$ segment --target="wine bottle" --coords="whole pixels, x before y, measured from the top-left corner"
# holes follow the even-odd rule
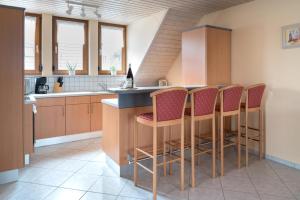
[[[126,79],[127,83],[127,88],[133,88],[134,86],[134,81],[133,74],[131,68],[131,64],[129,64],[129,67]]]

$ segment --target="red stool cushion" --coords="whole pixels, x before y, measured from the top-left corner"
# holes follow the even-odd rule
[[[147,113],[143,113],[138,116],[139,117],[146,120],[153,121],[153,113],[151,112]]]

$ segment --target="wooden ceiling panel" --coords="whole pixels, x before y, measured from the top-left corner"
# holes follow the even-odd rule
[[[173,20],[177,20],[182,22],[182,20],[187,21],[213,11],[223,9],[232,6],[247,2],[252,0],[72,0],[75,1],[99,6],[99,12],[102,16],[101,21],[125,24],[131,23],[131,22],[150,15],[161,11],[165,9],[171,9],[171,12]],[[0,0],[0,4],[22,7],[26,8],[30,12],[45,13],[62,16],[69,16],[66,14],[67,4],[65,0]],[[96,9],[86,8],[86,15],[85,19],[92,19],[99,20],[92,12]],[[81,8],[80,6],[75,6],[71,17],[80,18]]]

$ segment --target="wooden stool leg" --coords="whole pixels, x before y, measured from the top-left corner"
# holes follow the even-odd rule
[[[221,163],[221,176],[224,176],[224,118],[221,114],[220,118],[221,116],[220,122],[221,120],[220,125],[220,147],[221,153],[220,157]]]
[[[172,175],[173,173],[173,165],[170,161],[169,166],[169,175]],[[169,127],[169,144],[171,142],[172,138],[172,127]],[[171,155],[173,150],[171,144],[169,147],[169,154]]]
[[[237,155],[238,153],[237,160],[237,164],[238,168],[240,168],[241,162],[241,144],[240,146],[241,140],[240,142],[241,138],[241,134],[240,119],[240,111],[237,117],[238,119],[237,126],[238,124],[238,129],[237,144]]]
[[[167,131],[167,127],[162,128],[164,129],[163,138],[163,164],[164,172],[164,176],[166,176],[167,172],[167,167],[166,158],[166,154],[167,150],[166,147]]]
[[[264,156],[264,147],[263,149],[264,145],[264,141],[263,126],[263,112],[260,108],[259,115],[259,135],[260,139],[259,140],[259,155],[260,161]]]
[[[221,119],[220,115],[218,115],[216,116],[217,120],[217,126],[216,141],[216,145],[217,145],[216,149],[217,147],[216,152],[216,157],[219,161],[220,159],[220,151],[221,145],[220,147],[221,143],[220,139],[221,129]]]
[[[135,118],[134,123],[134,184],[137,185],[138,177],[138,170],[137,161],[138,157],[137,155],[137,151],[136,147],[137,149],[138,137],[138,124]]]
[[[248,161],[249,157],[248,152],[248,113],[246,109],[245,114],[245,151],[246,157],[245,162],[246,160],[246,166],[248,166]]]
[[[156,200],[157,198],[157,127],[155,127],[157,126],[153,127],[153,183],[152,187],[153,185],[152,191],[153,189],[153,200]]]
[[[215,178],[216,176],[216,133],[215,128],[216,130],[215,125],[215,117],[213,117],[212,120],[212,177]]]
[[[181,163],[180,167],[181,173],[181,179],[180,183],[182,192],[184,189],[184,120],[182,120],[181,125],[181,160],[180,158]]]
[[[191,123],[191,169],[192,187],[195,187],[195,123],[193,118],[192,116]]]

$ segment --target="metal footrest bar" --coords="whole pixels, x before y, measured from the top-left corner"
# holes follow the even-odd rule
[[[153,171],[148,168],[140,163],[141,162],[137,162],[137,165],[144,169],[150,173],[153,174]]]

